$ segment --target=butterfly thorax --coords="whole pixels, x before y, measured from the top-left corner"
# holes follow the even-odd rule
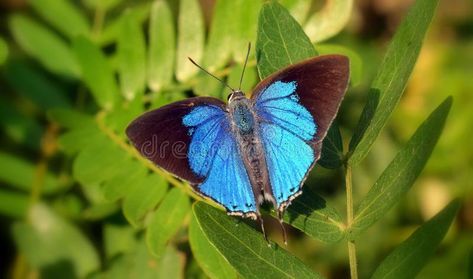
[[[231,120],[233,133],[237,136],[236,137],[239,149],[241,155],[251,183],[253,192],[259,205],[265,200],[275,203],[271,190],[266,160],[264,154],[264,148],[258,132],[258,122],[251,101],[242,94],[230,99],[228,104]]]

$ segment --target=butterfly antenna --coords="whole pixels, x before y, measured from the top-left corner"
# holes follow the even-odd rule
[[[284,212],[278,210],[278,217],[279,223],[283,233],[283,237],[284,243],[287,247],[287,235],[285,227],[283,223],[283,216]]]
[[[248,48],[246,56],[244,65],[240,79],[239,86],[239,90],[241,90],[242,81],[243,81],[244,74],[247,64],[250,52],[251,46],[251,42],[248,43]]]
[[[219,81],[233,92],[235,91],[234,89],[224,82],[219,78],[214,75],[205,69],[201,66],[196,63],[192,58],[188,57],[189,60],[197,67],[206,73],[214,78]]]

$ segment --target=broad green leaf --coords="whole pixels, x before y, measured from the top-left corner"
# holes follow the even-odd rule
[[[7,59],[8,55],[8,46],[5,40],[1,37],[0,38],[0,65],[3,65]]]
[[[167,190],[167,183],[165,179],[160,176],[153,174],[145,176],[133,183],[133,188],[128,190],[129,191],[126,196],[123,203],[123,212],[128,221],[135,227],[139,226],[145,215],[157,205],[163,198]]]
[[[118,91],[113,72],[105,56],[99,48],[90,41],[84,37],[79,37],[74,44],[74,50],[81,67],[82,77],[85,83],[90,90],[96,102],[103,108],[110,109],[114,106],[118,97]]]
[[[157,278],[168,279],[179,279],[184,278],[184,274],[185,256],[183,253],[179,252],[172,245],[168,245],[165,251],[158,264],[158,271]]]
[[[89,31],[90,27],[86,17],[79,8],[75,6],[72,1],[66,0],[59,1],[55,0],[28,0],[29,4],[33,7],[36,12],[40,14],[42,18],[70,39],[74,39],[78,35],[87,35]]]
[[[257,71],[255,66],[247,66],[244,75],[242,83],[241,90],[248,95],[252,90],[258,80]],[[239,84],[243,68],[243,65],[235,64],[232,68],[230,73],[227,79],[227,84],[233,87],[233,88],[237,88]],[[227,96],[222,96],[225,97]]]
[[[89,125],[83,127],[80,129],[74,129],[62,134],[59,138],[59,145],[63,151],[65,151],[67,154],[74,155],[80,151],[81,151],[86,147],[92,144],[97,141],[101,141],[104,139],[95,125]]]
[[[4,76],[11,86],[20,94],[34,103],[42,109],[46,110],[61,107],[70,107],[70,102],[67,98],[67,91],[56,83],[46,77],[44,73],[32,65],[17,61],[11,61],[5,66]]]
[[[104,195],[107,201],[115,201],[126,196],[130,192],[130,188],[138,181],[145,177],[148,170],[142,166],[139,162],[130,158],[125,158],[121,162],[120,170],[110,175],[107,179],[103,186]],[[119,153],[126,154],[120,150]]]
[[[299,229],[310,236],[326,243],[336,243],[345,237],[345,227],[339,214],[334,208],[328,207],[323,199],[308,188],[305,188],[302,195],[294,200],[291,205],[287,208],[287,212],[284,217],[284,221]]]
[[[344,157],[343,148],[343,144],[342,139],[338,125],[334,122],[329,129],[327,133],[326,137],[323,142],[321,156],[320,160],[318,162],[322,167],[330,169],[336,169],[342,166]]]
[[[419,228],[406,240],[402,243],[392,252],[386,257],[373,274],[372,278],[415,278],[418,273],[423,267],[434,253],[447,232],[460,206],[460,202],[456,200],[452,202],[439,213]]]
[[[53,272],[56,278],[71,277],[76,277],[83,278],[88,274],[98,269],[100,264],[98,255],[90,241],[74,226],[56,214],[43,204],[37,204],[31,207],[28,218],[28,223],[16,223],[13,227],[13,234],[15,241],[21,252],[26,258],[29,264],[45,273]]]
[[[198,0],[180,0],[180,9],[178,19],[178,37],[176,61],[176,76],[179,81],[185,81],[198,72],[198,68],[193,65],[188,59],[189,56],[198,63],[201,61],[203,55],[204,43],[204,25],[202,12]]]
[[[81,129],[85,127],[90,126],[95,124],[95,119],[91,116],[87,114],[80,112],[76,110],[68,109],[63,109],[60,108],[48,110],[48,116],[50,120],[55,122],[61,125],[62,127],[70,129]]]
[[[121,31],[118,37],[118,64],[121,89],[122,93],[127,100],[132,100],[136,96],[144,93],[146,77],[146,54],[145,43],[140,20],[136,17],[130,11],[126,11],[122,23]]]
[[[104,224],[103,233],[104,242],[105,248],[105,254],[107,259],[111,259],[117,256],[122,253],[126,253],[132,251],[136,245],[135,232],[133,228],[129,226],[125,225],[120,225],[108,223]]]
[[[283,6],[274,1],[271,1],[264,4],[259,15],[256,48],[256,55],[258,66],[258,70],[261,80],[272,73],[288,65],[293,64],[310,57],[318,55],[309,39],[295,19],[289,13]]]
[[[363,63],[360,55],[353,50],[347,47],[341,45],[331,44],[317,44],[315,47],[317,51],[318,51],[320,55],[331,54],[341,54],[345,55],[349,58],[350,66],[349,65],[350,71],[350,82],[352,86],[356,86],[360,84],[362,80],[363,76]]]
[[[385,125],[401,97],[420,51],[423,39],[437,6],[438,0],[417,0],[400,26],[392,40],[377,74],[372,84],[367,103],[364,108],[357,127],[350,143],[350,157],[348,161],[350,165],[356,165],[366,156],[377,137]]]
[[[401,198],[410,188],[426,164],[438,140],[443,128],[452,103],[451,97],[449,97],[426,119],[392,161],[384,171],[362,201],[356,211],[351,230],[350,239],[356,238],[359,234],[384,216]]]
[[[306,20],[308,13],[310,10],[312,2],[311,0],[281,0],[280,2],[291,14],[294,18],[295,19],[302,25]]]
[[[24,51],[39,61],[45,68],[54,73],[64,75],[68,77],[77,77],[79,74],[79,68],[69,45],[57,35],[38,22],[22,15],[17,14],[9,17],[9,28],[16,42],[21,46]]]
[[[0,152],[0,169],[2,170],[0,173],[0,181],[5,183],[14,188],[30,192],[33,183],[38,183],[35,176],[36,170],[35,165],[21,158],[6,153]],[[57,177],[48,172],[44,175],[44,179],[42,187],[42,192],[46,194],[51,194],[59,191],[65,189],[66,186],[64,182],[59,181]]]
[[[206,236],[211,242],[243,278],[321,278],[321,276],[315,273],[298,259],[273,243],[270,248],[262,235],[262,234],[256,231],[245,223],[228,216],[222,211],[215,208],[203,202],[199,202],[194,205],[193,211],[198,224]]]
[[[203,59],[203,65],[208,71],[213,72],[225,65],[228,61],[232,52],[232,47],[235,43],[235,35],[238,21],[243,19],[237,16],[232,20],[238,14],[239,6],[241,6],[241,0],[228,1],[224,0],[217,0],[214,9],[209,35],[208,42],[205,48],[205,51]]]
[[[8,216],[13,218],[22,219],[25,217],[27,212],[30,198],[28,195],[15,192],[0,188],[0,215]]]
[[[190,204],[188,196],[179,189],[177,188],[172,188],[168,193],[158,208],[154,213],[152,217],[146,233],[146,238],[148,246],[152,254],[157,257],[161,257],[167,243],[172,236],[178,231],[190,209]]]
[[[174,72],[175,56],[175,35],[173,15],[166,1],[160,0],[152,4],[149,27],[149,39],[148,62],[148,86],[154,91],[159,91],[164,86],[169,85],[172,81]]]
[[[189,229],[189,241],[192,251],[193,255],[206,275],[212,279],[225,278],[237,278],[237,274],[233,268],[214,246],[212,245],[207,237],[202,230],[196,219],[193,213],[190,224]]]
[[[232,46],[234,59],[238,62],[243,64],[246,57],[248,44],[251,43],[253,47],[252,47],[250,55],[250,60],[254,60],[254,44],[256,40],[256,32],[258,16],[258,13],[262,5],[261,1],[247,0],[240,0],[235,2],[239,3],[238,4],[232,16],[235,20],[236,27],[235,33],[227,36],[233,37],[233,42]],[[235,13],[237,16],[235,17]]]
[[[230,90],[221,83],[211,76],[202,71],[196,75],[195,79],[195,83],[193,87],[194,93],[199,96],[210,96],[221,99],[222,95],[222,91],[226,90],[226,92]]]
[[[469,278],[473,278],[473,249],[471,249],[470,252],[468,262],[468,274]]]
[[[43,128],[41,124],[34,118],[19,111],[6,100],[7,99],[0,98],[0,126],[4,134],[15,142],[15,143],[22,144],[34,150],[38,150],[40,146],[41,139],[43,132]]]
[[[339,33],[345,26],[350,18],[353,4],[353,0],[326,0],[322,8],[311,16],[304,25],[304,29],[306,33],[313,42],[318,42],[323,41]]]

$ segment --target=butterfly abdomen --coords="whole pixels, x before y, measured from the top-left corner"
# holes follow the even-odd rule
[[[266,161],[264,155],[263,145],[257,132],[258,130],[257,123],[255,120],[255,114],[249,100],[244,97],[239,99],[235,100],[229,104],[231,118],[232,118],[233,131],[236,135],[240,153],[251,183],[253,192],[258,204],[261,204],[265,199],[274,203],[274,200],[271,189]]]

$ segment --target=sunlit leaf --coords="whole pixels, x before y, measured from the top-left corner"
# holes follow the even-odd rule
[[[189,211],[190,207],[189,197],[178,188],[172,188],[169,192],[151,218],[149,226],[147,230],[146,238],[148,246],[152,254],[157,257],[161,256],[165,249],[166,244],[169,240],[177,231],[180,227]]]
[[[139,19],[135,17],[133,13],[126,11],[123,19],[121,31],[118,37],[118,52],[119,66],[118,64],[121,89],[122,93],[126,99],[131,100],[136,96],[144,93],[146,74],[146,54],[144,36]]]
[[[107,259],[111,259],[123,253],[127,253],[131,251],[135,248],[136,242],[135,236],[135,232],[133,228],[129,226],[123,225],[109,224],[105,224],[103,231],[103,236],[105,244],[105,254]]]
[[[318,274],[313,272],[310,268],[306,266],[298,259],[273,243],[270,248],[264,239],[262,234],[256,231],[245,223],[228,216],[224,212],[213,207],[203,202],[199,202],[194,205],[194,214],[200,227],[206,236],[210,241],[243,278],[322,278]]]
[[[232,47],[235,43],[235,35],[238,21],[242,20],[238,15],[236,20],[231,20],[238,12],[239,8],[243,3],[239,0],[230,1],[222,0],[217,0],[214,9],[209,35],[208,42],[205,49],[203,60],[203,64],[209,71],[213,72],[227,63],[232,53]]]
[[[367,103],[364,108],[357,127],[350,143],[350,153],[349,164],[356,165],[366,156],[377,137],[385,125],[401,97],[418,56],[425,34],[434,14],[438,0],[417,0],[400,26],[390,44],[383,61],[379,67],[378,73],[372,84]]]
[[[113,8],[122,2],[124,1],[122,0],[82,0],[82,2],[91,9],[99,9],[103,11],[109,10]]]
[[[261,1],[247,0],[240,0],[235,2],[238,3],[236,11],[232,14],[237,15],[238,20],[235,21],[235,33],[231,35],[233,37],[233,55],[235,60],[240,63],[243,63],[246,57],[248,43],[252,43],[252,48],[250,56],[250,60],[254,60],[254,47],[256,39],[256,33],[258,14],[262,4]]]
[[[114,76],[110,66],[105,56],[99,48],[90,41],[84,37],[79,37],[74,44],[74,50],[80,64],[83,80],[90,90],[97,103],[101,106],[107,109],[111,109],[118,98],[118,90]]]
[[[86,17],[80,9],[75,5],[73,1],[67,0],[58,1],[56,0],[28,0],[29,4],[50,24],[70,39],[74,39],[78,35],[84,35],[88,34],[90,27]]]
[[[410,188],[423,169],[435,146],[443,129],[452,101],[451,97],[446,99],[423,123],[400,151],[374,184],[366,196],[361,202],[355,214],[353,224],[350,230],[351,238],[357,237],[360,233],[380,219],[393,207]]]
[[[417,274],[423,267],[436,250],[451,224],[460,206],[460,202],[456,200],[452,202],[439,213],[419,228],[406,240],[402,243],[392,252],[387,256],[373,274],[372,278],[415,278]]]
[[[353,0],[326,0],[322,8],[311,16],[309,18],[304,26],[304,29],[306,33],[313,42],[318,42],[323,41],[339,33],[345,26],[350,18],[353,4]]]
[[[281,0],[280,2],[291,14],[300,24],[304,23],[306,19],[311,6],[312,2],[311,0]]]
[[[158,273],[157,278],[175,279],[179,279],[184,278],[185,255],[181,252],[178,252],[172,245],[168,245],[165,250],[164,255],[160,258],[158,266]]]
[[[54,73],[61,74],[70,77],[77,77],[79,74],[79,68],[69,45],[57,35],[40,23],[25,16],[16,14],[10,17],[9,20],[9,24],[10,30],[14,37],[16,42],[21,46],[24,51],[39,61],[45,68]]]
[[[196,259],[201,267],[204,271],[206,275],[213,279],[224,278],[237,278],[237,274],[230,264],[227,261],[210,242],[206,235],[205,235],[197,221],[195,216],[193,215],[190,222],[189,231],[189,241],[192,251],[193,255]]]
[[[173,17],[170,9],[166,1],[157,1],[152,5],[149,26],[149,39],[148,62],[148,86],[152,89],[150,90],[159,91],[164,86],[168,85],[172,80],[174,74],[175,52],[175,34]]]
[[[157,175],[151,174],[152,175],[145,176],[133,183],[133,188],[128,190],[128,192],[123,203],[123,211],[125,216],[130,223],[135,226],[139,226],[146,213],[152,210],[163,198],[167,190],[167,184],[164,178]]]
[[[202,12],[198,0],[183,0],[179,2],[181,7],[178,18],[178,33],[177,52],[176,57],[177,61],[176,68],[176,76],[179,81],[185,81],[198,72],[198,68],[193,65],[188,59],[189,56],[198,63],[201,61],[203,55],[204,43],[204,25]]]
[[[258,65],[258,71],[261,79],[282,68],[288,65],[296,63],[307,58],[315,56],[317,54],[311,42],[300,26],[284,7],[273,0],[264,4],[259,14],[256,48],[256,54]]]
[[[90,241],[74,226],[56,214],[43,204],[35,204],[30,210],[28,217],[28,223],[16,223],[13,227],[13,235],[19,249],[31,265],[41,270],[43,274],[58,278],[63,277],[78,277],[82,278],[99,268],[100,263],[98,255]]]

